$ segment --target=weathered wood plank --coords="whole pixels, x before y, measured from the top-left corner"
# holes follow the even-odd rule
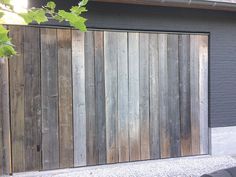
[[[40,73],[40,29],[32,27],[26,27],[24,35],[24,65],[25,87],[24,104],[26,105],[24,108],[25,120],[24,124],[25,124],[24,128],[25,134],[24,132],[25,158],[25,170],[28,171],[41,170],[41,151],[37,151],[41,145],[41,91],[40,86],[41,82]]]
[[[160,144],[161,154],[161,158],[165,158],[170,157],[170,129],[168,119],[168,76],[167,57],[167,34],[158,34],[158,40],[159,60],[159,95],[160,103],[159,101],[160,117]]]
[[[8,64],[8,60],[3,60],[4,63],[0,63],[0,112],[0,160],[1,158],[0,165],[0,176],[3,175],[9,175],[11,172],[11,143],[10,122],[10,118],[9,91],[9,81]]]
[[[58,80],[59,102],[59,126],[60,158],[60,168],[73,167],[73,130],[72,107],[72,73],[71,75],[72,67],[72,51],[71,30],[67,30],[59,29],[57,30],[58,54]]]
[[[206,154],[210,153],[208,151],[209,142],[208,137],[209,133],[208,122],[208,36],[201,35],[203,36],[199,36],[200,40],[199,53],[199,92],[200,111],[199,115],[200,123],[200,153],[202,154]]]
[[[197,35],[191,35],[190,38],[190,82],[191,106],[191,133],[192,139],[191,137],[192,143],[192,155],[196,155],[200,153],[200,130],[199,111],[199,105],[200,107],[199,100],[199,39]]]
[[[114,32],[104,32],[104,51],[105,73],[105,89],[106,111],[106,141],[107,159],[107,163],[113,163],[118,162],[117,133],[117,80],[118,76],[117,73],[117,46],[118,38],[116,33]]]
[[[147,33],[140,33],[139,36],[139,53],[140,57],[139,64],[139,92],[139,106],[140,126],[140,134],[141,154],[141,158],[142,160],[146,160],[150,158],[150,154],[149,129],[149,34]]]
[[[10,61],[10,65],[9,69],[10,73],[10,96],[11,116],[11,120],[12,142],[12,158],[13,172],[20,172],[25,171],[25,149],[24,138],[25,140],[24,132],[25,134],[24,119],[24,79],[25,81],[24,74],[24,68],[23,47],[24,31],[24,27],[16,26],[11,26],[9,27],[10,31],[10,36],[16,48],[18,55],[14,56]]]
[[[129,33],[128,36],[128,45],[129,51],[128,55],[129,59],[129,128],[130,148],[130,161],[139,160],[140,160],[141,153],[140,144],[140,133],[139,102],[139,33]]]
[[[167,45],[168,49],[167,50],[167,56],[168,64],[167,62],[168,74],[168,115],[167,119],[169,126],[170,135],[170,139],[171,143],[170,142],[171,157],[176,157],[180,156],[181,149],[180,142],[180,122],[179,101],[179,71],[178,50],[178,35],[172,34],[168,34],[167,41]]]
[[[58,80],[57,76],[58,72],[57,65],[58,67],[57,46],[57,33],[56,29],[50,29],[42,28],[41,31],[41,79],[42,101],[42,164],[44,170],[51,169],[59,168],[59,146],[58,125]]]
[[[158,44],[158,35],[156,34],[150,34],[149,39],[149,54],[150,60],[149,64],[150,70],[150,74],[149,78],[150,82],[150,159],[156,159],[160,158],[160,135],[159,128],[160,130],[159,113],[159,73],[158,75],[159,67]]]
[[[191,155],[192,151],[191,150],[191,132],[190,105],[190,36],[188,35],[180,35],[179,38],[179,76],[180,84],[179,82],[180,90],[180,105],[181,131],[181,155],[183,156],[187,156]]]
[[[73,112],[74,134],[74,165],[75,167],[80,166],[84,166],[87,164],[86,149],[86,117],[85,96],[85,64],[84,43],[84,33],[80,32],[77,30],[72,30],[72,63],[73,91]]]
[[[104,32],[100,31],[96,31],[94,32],[95,50],[95,85],[96,105],[96,110],[97,130],[97,140],[98,146],[97,144],[98,152],[98,163],[101,164],[105,164],[106,162],[106,126],[105,105],[105,86],[104,65]]]
[[[128,93],[129,95],[128,88],[128,52],[127,33],[125,32],[120,32],[116,35],[118,35],[118,44],[117,48],[118,56],[118,86],[117,84],[118,90],[118,138],[119,158],[119,162],[124,162],[129,161],[129,126],[128,128],[129,123],[128,116],[129,112],[128,105]]]
[[[94,32],[90,31],[85,34],[85,87],[86,95],[85,100],[86,98],[86,105],[87,127],[87,134],[86,132],[87,138],[87,164],[89,165],[93,165],[97,164],[98,160],[97,138],[97,122],[95,112],[96,112],[95,103],[95,66],[94,45]]]

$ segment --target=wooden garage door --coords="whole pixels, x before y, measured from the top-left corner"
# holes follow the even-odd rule
[[[14,172],[52,169],[141,160],[205,154],[208,153],[208,67],[208,34],[178,34],[147,32],[106,31],[89,31],[85,33],[68,29],[54,29],[26,27],[10,27],[13,42],[17,47],[18,55],[9,61],[10,99],[10,110],[12,146],[12,167]],[[4,129],[0,128],[0,136]],[[6,118],[10,116],[4,114]]]

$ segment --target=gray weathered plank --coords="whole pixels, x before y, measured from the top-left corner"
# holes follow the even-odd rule
[[[179,101],[179,71],[178,50],[178,35],[172,34],[168,34],[167,41],[167,56],[168,64],[167,62],[168,74],[168,118],[167,116],[170,132],[170,138],[171,142],[170,143],[171,157],[176,157],[180,156],[180,152],[181,148],[180,143],[180,122]]]
[[[42,164],[44,170],[51,169],[59,168],[59,146],[58,125],[58,78],[57,76],[58,72],[57,65],[58,67],[57,46],[57,33],[56,29],[50,29],[42,28],[41,31],[41,80],[42,102]]]
[[[58,51],[58,80],[59,102],[59,127],[60,159],[60,168],[73,167],[73,130],[72,107],[72,71],[72,51],[71,30],[57,29]]]
[[[104,65],[104,32],[102,31],[96,31],[94,32],[95,50],[95,85],[96,105],[96,110],[97,130],[97,140],[98,146],[97,144],[98,152],[98,163],[101,164],[105,164],[106,162],[106,127],[105,106],[105,86]]]
[[[168,76],[167,57],[167,34],[158,34],[158,40],[159,60],[159,98],[160,100],[159,104],[160,114],[160,142],[161,158],[165,158],[170,157],[170,129],[168,119]]]
[[[81,32],[77,30],[72,30],[72,67],[73,89],[73,109],[74,143],[74,165],[75,167],[80,166],[84,166],[87,164],[86,149],[86,117],[85,96],[85,65],[84,44],[84,33]]]
[[[128,93],[129,95],[128,88],[128,50],[127,37],[127,33],[125,32],[120,32],[116,35],[118,35],[118,44],[117,48],[118,54],[118,86],[117,84],[118,90],[118,138],[119,158],[119,162],[122,162],[129,161],[129,129],[128,124],[129,126],[128,113]]]
[[[192,154],[196,155],[200,153],[200,130],[199,111],[199,64],[199,39],[198,35],[191,35],[190,38],[190,82],[191,106],[191,126]]]
[[[128,45],[129,51],[128,55],[129,59],[129,128],[130,148],[130,161],[139,160],[140,160],[141,151],[140,148],[140,129],[139,108],[139,33],[129,33],[128,36]]]
[[[117,84],[117,77],[118,79],[117,70],[117,47],[118,37],[116,33],[114,32],[104,32],[104,47],[105,79],[105,89],[106,111],[106,141],[107,159],[107,163],[113,163],[118,162],[117,138]]]
[[[149,79],[150,85],[150,159],[156,159],[160,158],[160,135],[159,128],[160,130],[159,113],[159,73],[158,75],[159,67],[158,44],[158,35],[156,34],[150,34],[149,38],[149,57],[150,63],[149,61],[150,73]]]
[[[191,150],[191,132],[190,105],[190,36],[188,35],[180,35],[179,38],[179,73],[180,73],[179,77],[180,83],[179,82],[180,90],[180,105],[181,131],[181,154],[182,156],[186,156],[191,155],[192,151]]]
[[[24,131],[25,131],[24,135],[25,141],[24,139],[25,147],[25,170],[28,171],[41,170],[41,153],[38,149],[41,145],[41,91],[40,86],[41,82],[40,73],[40,30],[39,28],[29,27],[25,27],[24,42],[24,67],[25,85],[25,89],[24,102],[26,106],[24,108],[25,119],[24,124],[25,124]]]
[[[10,80],[10,97],[11,117],[11,121],[12,141],[12,158],[13,172],[20,172],[25,171],[25,149],[24,138],[25,140],[24,132],[25,134],[24,119],[24,79],[25,81],[24,74],[24,66],[23,49],[24,27],[16,26],[11,26],[10,28],[9,26],[10,33],[10,37],[11,37],[13,42],[16,47],[16,51],[19,53],[11,59],[9,64]]]
[[[139,157],[143,160],[146,160],[150,158],[150,154],[149,129],[149,34],[147,33],[140,33],[139,36],[139,59],[140,57],[139,64],[139,106],[140,126],[140,133],[141,157]]]
[[[0,63],[0,112],[0,160],[1,158],[0,165],[0,176],[3,175],[9,175],[11,172],[11,139],[10,134],[11,136],[10,129],[10,118],[9,91],[9,80],[8,65],[8,61],[6,58],[3,62],[5,63]]]
[[[208,122],[208,36],[201,35],[203,36],[199,36],[200,40],[199,53],[199,93],[200,111],[199,115],[200,123],[200,153],[202,154],[206,154],[210,153],[208,151],[209,142],[208,137],[209,133]]]
[[[97,140],[97,136],[96,131],[97,133],[97,122],[95,112],[96,112],[95,103],[95,67],[94,46],[94,33],[95,32],[89,31],[85,34],[85,94],[86,106],[87,134],[86,132],[87,140],[87,164],[90,165],[94,165],[98,163],[98,157]]]

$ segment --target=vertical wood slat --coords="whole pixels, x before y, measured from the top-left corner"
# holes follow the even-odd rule
[[[128,93],[129,95],[128,86],[128,52],[127,33],[125,32],[119,32],[118,35],[118,44],[117,48],[118,54],[118,81],[117,85],[118,89],[118,129],[118,138],[119,158],[119,162],[124,162],[129,161],[129,130],[128,123],[129,125],[128,115],[129,111],[128,106]]]
[[[97,136],[98,160],[98,164],[105,164],[106,162],[106,127],[105,106],[105,86],[104,65],[104,32],[101,32],[98,31],[94,32],[95,52],[95,89],[96,103],[95,105],[96,109],[95,116],[96,114],[97,126],[96,132]]]
[[[72,30],[72,63],[73,91],[73,111],[74,143],[74,165],[75,167],[80,166],[84,166],[87,164],[86,147],[86,116],[85,95],[85,68],[84,37],[84,33],[80,32],[77,30]]]
[[[0,176],[3,175],[9,175],[11,172],[11,150],[10,127],[10,123],[9,96],[9,85],[8,60],[4,60],[4,63],[0,63],[0,112],[0,160]]]
[[[139,49],[139,33],[129,33],[128,36],[128,45],[129,51],[128,55],[129,59],[129,131],[130,145],[129,143],[130,149],[130,161],[139,160],[141,155],[140,148],[140,129],[139,108]]]
[[[140,143],[141,147],[140,148],[141,154],[140,158],[143,160],[146,160],[150,158],[149,133],[149,34],[147,33],[140,33],[139,36],[140,37],[139,42],[139,59],[140,57],[139,64],[139,101],[140,131]]]
[[[167,39],[167,48],[168,46],[167,53],[168,77],[168,115],[167,119],[169,126],[170,136],[171,144],[170,142],[171,157],[176,157],[180,156],[180,123],[179,102],[179,71],[178,50],[178,35],[172,34],[168,34]]]
[[[59,102],[59,126],[60,158],[60,168],[73,167],[73,130],[72,107],[72,80],[71,76],[72,64],[72,51],[71,30],[67,30],[59,29],[57,30],[58,54],[58,80]]]
[[[192,154],[191,147],[191,130],[190,103],[190,35],[180,35],[179,38],[179,73],[180,73],[179,77],[180,83],[179,82],[180,88],[180,104],[181,130],[181,155],[183,156],[187,156]]]
[[[159,107],[160,111],[160,144],[161,154],[161,158],[165,158],[170,157],[170,129],[168,119],[168,75],[167,48],[167,34],[159,34],[158,36],[158,40],[159,60],[159,89],[160,103]]]
[[[192,154],[194,154],[196,155],[200,153],[200,130],[199,111],[199,105],[200,107],[199,100],[199,39],[198,35],[191,35],[190,38],[190,85],[191,101],[190,106],[191,104],[191,109],[190,107],[191,113],[191,132],[192,150]]]
[[[25,116],[24,125],[24,129],[25,133],[24,134],[25,156],[25,170],[28,171],[41,170],[41,151],[38,151],[38,147],[41,146],[41,91],[40,86],[41,82],[40,77],[40,29],[31,27],[25,27],[24,40],[24,72],[25,80],[24,78],[25,85],[24,104],[26,105],[24,108],[24,118]]]
[[[107,163],[113,163],[118,162],[117,140],[117,81],[118,77],[117,72],[117,46],[118,38],[116,33],[114,32],[104,32],[104,47],[105,79],[105,85],[106,115],[106,141],[107,159]]]
[[[201,35],[200,37],[199,35],[200,40],[199,49],[199,101],[200,105],[199,109],[200,113],[199,112],[200,126],[200,153],[203,154],[208,154],[208,145],[209,147],[208,136],[209,131],[208,128],[208,36]]]
[[[159,76],[158,72],[159,70],[158,41],[158,35],[156,34],[150,34],[149,38],[149,54],[150,60],[149,64],[150,72],[149,80],[150,86],[150,158],[152,159],[156,159],[160,158],[160,135],[159,128],[160,130],[159,111]]]
[[[42,101],[42,161],[43,169],[45,170],[59,168],[59,146],[58,125],[58,77],[57,79],[58,72],[57,65],[58,67],[57,46],[57,33],[56,29],[50,29],[42,28],[41,31],[41,79]]]
[[[20,172],[25,171],[25,145],[24,138],[25,140],[24,132],[25,134],[24,119],[24,66],[23,49],[24,43],[23,45],[24,33],[24,27],[16,26],[11,26],[10,28],[9,26],[10,34],[9,33],[10,37],[11,37],[13,42],[16,47],[16,51],[18,52],[18,55],[14,56],[10,61],[9,69],[10,73],[10,95],[11,119],[12,141],[12,156],[13,172]]]
[[[89,165],[93,165],[97,164],[98,160],[97,138],[97,133],[96,135],[97,129],[97,122],[95,112],[96,112],[95,103],[95,72],[94,67],[95,69],[94,42],[94,32],[90,31],[88,31],[85,35],[85,92],[86,106],[87,134],[86,132],[87,138],[87,164]]]

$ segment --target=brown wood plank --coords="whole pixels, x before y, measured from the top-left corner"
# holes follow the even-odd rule
[[[208,36],[204,35],[200,36],[199,35],[200,40],[199,53],[199,92],[200,111],[199,115],[200,123],[200,153],[203,154],[208,154],[209,152],[208,148],[209,144],[208,136],[209,134],[208,121]]]
[[[118,45],[117,49],[118,53],[118,91],[118,121],[118,138],[119,158],[119,162],[124,162],[129,161],[129,129],[128,124],[129,126],[128,113],[129,115],[128,108],[128,93],[129,95],[128,88],[128,55],[127,33],[125,32],[120,32],[116,35],[118,35]]]
[[[139,102],[140,130],[140,134],[141,154],[141,160],[146,160],[150,158],[150,154],[149,129],[149,34],[147,33],[140,33],[139,36],[140,37],[139,42],[139,53],[140,57],[139,64],[139,90]]]
[[[72,55],[72,51],[71,30],[58,29],[57,31],[58,49],[58,80],[59,102],[59,125],[60,157],[60,168],[73,167],[73,130],[72,107]]]
[[[141,156],[140,141],[140,128],[139,107],[139,34],[137,33],[129,33],[128,36],[128,45],[129,51],[128,55],[129,59],[129,128],[130,148],[130,161],[139,160],[140,160]]]
[[[118,158],[117,139],[117,77],[118,79],[117,72],[117,42],[118,38],[116,33],[114,32],[105,32],[104,35],[104,46],[105,78],[105,89],[106,111],[106,141],[107,159],[107,163],[113,163],[118,162]]]
[[[90,31],[88,31],[85,35],[85,87],[86,95],[85,100],[86,98],[86,105],[87,127],[87,164],[90,165],[94,165],[98,163],[98,159],[97,138],[97,122],[95,112],[96,112],[95,107],[95,67],[94,46],[94,32]]]
[[[166,158],[170,157],[170,129],[168,119],[168,76],[167,57],[167,34],[158,34],[158,40],[159,60],[159,92],[160,100],[159,104],[160,112],[160,142],[161,158]]]
[[[28,106],[24,107],[25,120],[24,121],[24,129],[25,133],[24,134],[25,156],[25,170],[28,171],[41,170],[41,151],[37,149],[41,146],[41,91],[40,86],[41,82],[40,77],[40,32],[39,28],[30,27],[26,27],[24,35],[24,65],[25,87],[24,104]]]
[[[179,70],[178,49],[178,35],[172,34],[168,34],[167,41],[167,47],[168,47],[167,51],[167,56],[168,64],[167,62],[168,74],[168,122],[169,126],[170,136],[171,144],[170,142],[171,157],[176,157],[180,156],[180,152],[181,148],[180,143],[180,122],[179,101]]]
[[[57,33],[56,29],[50,29],[42,28],[41,31],[41,79],[42,101],[42,161],[43,169],[45,170],[59,168],[59,146],[58,125],[58,80],[57,76],[58,72],[57,68],[58,64],[57,49]]]
[[[25,131],[24,122],[24,80],[25,80],[24,75],[24,66],[23,49],[24,27],[16,26],[12,26],[10,27],[9,28],[10,32],[10,36],[16,48],[16,50],[18,54],[11,59],[9,65],[10,65],[9,69],[10,73],[10,97],[11,115],[11,119],[12,141],[12,158],[13,172],[20,172],[25,171],[25,148],[24,141],[25,137],[24,135]]]
[[[1,159],[0,164],[0,176],[3,175],[9,175],[11,172],[11,144],[10,121],[10,112],[9,107],[10,109],[9,100],[9,80],[8,65],[8,61],[6,58],[5,60],[1,61],[5,63],[0,63],[0,111],[0,159]]]
[[[190,84],[191,104],[191,122],[192,150],[192,155],[198,155],[200,152],[200,130],[199,111],[199,64],[199,37],[196,35],[191,35],[190,38]]]
[[[87,164],[86,155],[86,120],[85,99],[85,64],[84,43],[84,34],[86,33],[83,33],[77,30],[72,30],[72,66],[73,88],[73,107],[74,139],[74,165],[75,167],[80,166],[84,166]]]
[[[191,150],[191,132],[190,105],[190,36],[188,35],[180,35],[179,38],[179,70],[180,76],[179,74],[180,84],[180,107],[181,127],[181,155],[183,156],[187,156],[191,155],[192,151]]]
[[[150,82],[150,159],[156,159],[160,158],[160,135],[159,128],[160,130],[159,113],[159,73],[158,75],[159,67],[158,44],[158,35],[156,34],[150,34],[149,38],[149,54],[150,60],[149,64],[150,70],[150,74],[149,78]]]
[[[96,31],[94,32],[95,50],[95,85],[96,105],[96,110],[97,130],[97,140],[98,146],[97,144],[98,152],[98,163],[101,164],[105,164],[106,162],[106,127],[105,106],[105,86],[104,65],[104,32],[100,31]]]

